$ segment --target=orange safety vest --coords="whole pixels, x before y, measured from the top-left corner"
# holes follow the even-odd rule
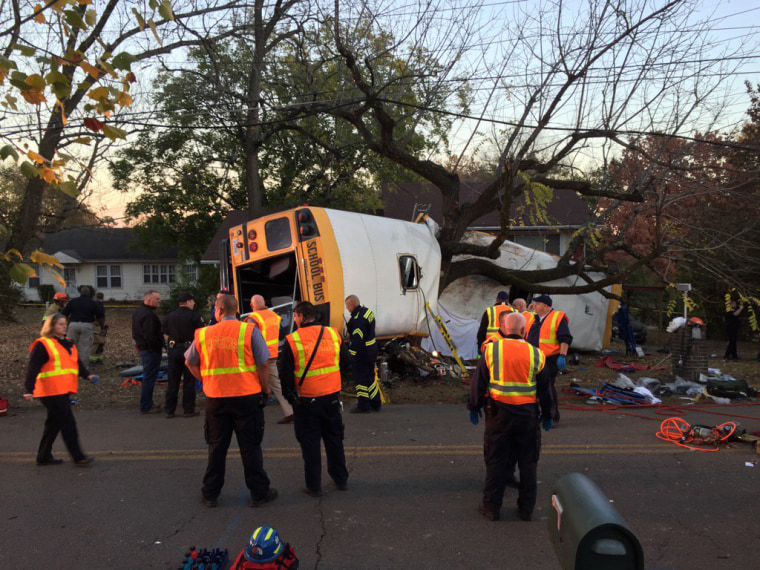
[[[485,350],[486,345],[496,341],[504,339],[505,337],[501,335],[501,331],[497,331],[497,332],[493,334],[488,336],[484,341],[481,346],[481,354],[483,354]]]
[[[489,394],[492,399],[506,404],[517,405],[536,403],[536,376],[545,366],[545,356],[541,351],[523,339],[503,339],[488,344],[485,349],[484,354],[490,375]]]
[[[260,331],[270,351],[271,358],[276,359],[280,350],[278,349],[280,324],[282,319],[278,314],[268,309],[264,309],[259,311],[255,311],[250,314],[247,321],[255,325]]]
[[[48,354],[48,359],[41,368],[37,376],[33,392],[33,397],[37,398],[78,392],[78,376],[79,372],[77,347],[73,344],[71,354],[54,338],[41,337],[32,343],[29,350],[31,352],[37,343],[42,343]]]
[[[567,317],[564,312],[552,310],[544,319],[541,324],[539,340],[539,347],[546,356],[551,356],[560,353],[560,344],[557,338],[557,332],[562,319]]]
[[[508,305],[501,304],[490,307],[486,310],[488,317],[488,326],[486,332],[487,337],[499,331],[499,316],[505,312],[515,312],[514,308]]]
[[[527,311],[521,312],[521,314],[525,319],[526,324],[525,331],[525,338],[527,339],[529,333],[535,320],[535,315],[533,312],[525,310]]]
[[[250,344],[250,337],[253,325],[235,320],[224,320],[214,325],[195,330],[195,343],[200,356],[200,368],[205,396],[214,398],[244,396],[261,393],[261,386],[255,361]]]
[[[335,393],[341,391],[341,381],[339,361],[341,340],[339,334],[331,327],[323,327],[316,325],[300,328],[286,337],[294,358],[294,372],[296,388],[301,397],[312,398]],[[317,351],[304,378],[303,384],[299,387],[303,372],[315,348],[316,342],[321,328],[325,329]]]

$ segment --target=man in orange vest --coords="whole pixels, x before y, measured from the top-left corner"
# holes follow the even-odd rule
[[[281,316],[267,308],[264,297],[260,295],[253,295],[250,302],[252,311],[246,320],[258,328],[263,335],[272,356],[268,362],[269,376],[269,385],[283,412],[283,418],[276,423],[280,424],[293,423],[293,408],[283,396],[277,365],[277,360],[279,353],[279,339]]]
[[[546,373],[549,378],[554,401],[558,402],[555,384],[558,371],[566,369],[566,356],[573,339],[569,329],[569,320],[564,312],[552,310],[553,301],[549,295],[541,295],[533,299],[533,303],[535,310],[535,317],[526,337],[527,341],[541,350],[546,357]],[[555,423],[559,422],[560,416],[558,407],[553,418]]]
[[[467,407],[470,412],[470,421],[477,426],[484,406],[486,410],[484,445],[486,473],[482,502],[478,509],[483,516],[492,521],[498,520],[509,473],[508,466],[510,453],[516,455],[521,475],[517,504],[519,517],[525,521],[531,521],[537,494],[537,464],[540,450],[539,403],[542,427],[546,430],[551,429],[554,404],[547,378],[540,372],[544,369],[545,358],[542,352],[524,340],[525,319],[517,313],[501,314],[502,327],[507,333],[506,338],[486,344],[483,355],[473,378]]]
[[[224,482],[226,457],[233,431],[237,439],[243,464],[245,481],[250,493],[249,507],[258,507],[277,498],[277,491],[270,486],[270,481],[264,469],[261,445],[264,431],[264,408],[269,391],[267,363],[270,357],[270,352],[260,332],[251,324],[238,321],[235,317],[238,305],[236,298],[230,295],[222,295],[215,301],[215,316],[217,324],[195,330],[193,343],[185,354],[186,364],[194,376],[202,379],[204,392],[206,396],[205,415],[206,441],[209,447],[209,456],[201,493],[202,503],[208,507],[215,507]]]
[[[343,444],[344,426],[341,413],[342,405],[340,400],[341,380],[339,361],[340,357],[341,337],[332,327],[317,325],[315,308],[310,302],[301,302],[294,308],[294,321],[298,328],[295,332],[287,336],[280,358],[280,374],[284,393],[294,407],[296,437],[301,447],[304,465],[306,487],[302,491],[313,497],[321,497],[321,455],[320,440],[324,442],[327,459],[328,473],[339,490],[346,490],[348,477]]]
[[[513,312],[514,310],[509,304],[509,294],[505,291],[499,291],[496,297],[496,302],[493,306],[486,309],[483,314],[477,335],[477,345],[480,349],[487,337],[498,333],[499,325],[499,318],[502,313],[507,312]]]

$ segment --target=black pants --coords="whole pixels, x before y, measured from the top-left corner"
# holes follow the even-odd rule
[[[52,459],[52,446],[60,431],[67,449],[75,462],[85,458],[80,446],[78,432],[74,416],[71,407],[68,394],[63,394],[38,398],[47,410],[47,416],[42,437],[38,448],[37,461],[42,462]]]
[[[555,384],[558,373],[557,361],[560,354],[556,354],[551,356],[546,356],[545,367],[542,373],[548,376],[551,389],[552,399],[555,406],[555,414],[553,418],[554,422],[559,422],[560,418],[559,405]]]
[[[165,409],[167,413],[174,413],[178,402],[178,394],[180,382],[183,384],[183,393],[182,406],[185,413],[193,413],[195,409],[195,400],[196,396],[195,387],[195,379],[186,366],[184,356],[185,348],[180,346],[168,349],[167,353],[168,361],[168,380],[166,392]]]
[[[270,481],[263,467],[263,456],[261,446],[264,430],[264,412],[259,406],[262,394],[255,395],[221,398],[207,398],[205,409],[205,437],[209,448],[208,465],[203,479],[202,494],[208,499],[216,499],[220,493],[224,483],[227,453],[233,432],[236,436],[243,465],[245,482],[253,498],[257,500],[266,496],[270,487]]]
[[[313,491],[321,490],[321,452],[320,441],[323,441],[327,458],[328,473],[337,485],[346,484],[348,477],[343,444],[344,434],[344,426],[341,413],[339,394],[334,394],[313,399],[301,399],[294,407],[294,424],[296,437],[301,447],[304,464],[305,481],[307,488]]]
[[[486,466],[486,478],[483,493],[483,504],[497,514],[501,507],[508,477],[511,473],[508,467],[509,457],[512,452],[516,457],[520,472],[520,484],[517,505],[520,512],[528,514],[533,512],[537,496],[537,467],[541,442],[538,417],[531,415],[519,415],[511,413],[495,404],[490,404],[486,411],[486,417],[484,443],[484,451]]]
[[[378,384],[375,376],[375,372],[378,350],[376,345],[364,351],[358,353],[351,358],[353,379],[356,386],[357,402],[357,406],[361,409],[368,409],[372,408],[378,411],[381,407],[381,401]]]
[[[726,329],[726,332],[728,340],[728,345],[724,354],[724,359],[738,359],[737,349],[737,345],[739,333],[738,329],[736,330]]]

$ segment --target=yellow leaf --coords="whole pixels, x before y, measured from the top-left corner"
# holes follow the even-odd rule
[[[34,15],[35,13],[33,20],[38,23],[44,23],[46,20],[44,13],[42,13],[43,8],[42,7],[39,3],[34,6]]]
[[[67,285],[66,282],[62,276],[58,271],[54,271],[48,270],[49,274],[58,282],[61,287],[65,289]],[[59,266],[61,267],[62,270],[63,266]]]
[[[30,256],[30,260],[34,263],[41,265],[47,265],[47,266],[63,268],[62,264],[53,256],[42,252],[36,249]]]
[[[103,73],[101,70],[96,67],[85,61],[78,63],[82,69],[86,72],[94,79],[98,79]]]
[[[109,95],[109,91],[107,87],[103,86],[100,86],[89,91],[88,96],[92,99],[98,101],[102,99],[107,99]]]
[[[27,153],[28,158],[29,158],[34,162],[38,164],[42,164],[46,161],[45,160],[42,156],[37,153],[33,151],[29,150]]]
[[[148,24],[150,27],[153,34],[159,45],[163,45],[161,40],[157,32],[157,28],[155,23],[153,19],[152,18],[148,20]]]
[[[23,261],[23,255],[16,249],[11,249],[6,252],[6,257],[7,255],[10,260],[10,257],[14,257],[15,255],[19,261]]]
[[[51,5],[51,7],[56,13],[61,14],[66,6],[68,2],[68,0],[58,0]]]
[[[39,169],[39,175],[45,182],[50,183],[56,182],[58,180],[58,176],[52,168],[44,166]]]
[[[133,101],[132,97],[126,92],[123,91],[119,93],[117,100],[118,104],[123,107],[127,107],[131,105]]]
[[[35,89],[28,89],[30,90],[21,91],[22,96],[28,103],[36,105],[46,102],[46,99],[43,92]]]
[[[79,5],[83,6],[90,5],[92,4],[93,0],[77,0]]]

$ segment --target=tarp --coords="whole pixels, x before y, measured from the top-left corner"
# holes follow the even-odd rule
[[[477,343],[476,339],[480,321],[458,315],[439,300],[437,308],[437,313],[443,321],[457,349],[459,356],[464,359],[469,360],[477,358]],[[428,323],[430,330],[430,336],[423,338],[421,346],[425,350],[429,352],[436,350],[441,353],[450,356],[452,353],[432,317],[428,316]]]

